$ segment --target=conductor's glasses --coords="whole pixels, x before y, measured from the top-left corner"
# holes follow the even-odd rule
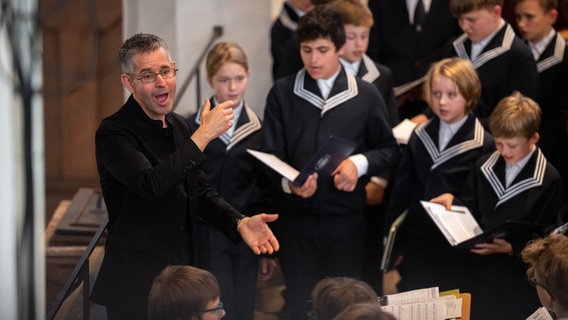
[[[156,81],[158,75],[159,75],[164,79],[168,79],[174,77],[179,69],[170,67],[166,67],[157,72],[147,71],[142,72],[140,75],[131,74],[131,76],[137,80],[140,80],[143,84],[152,83]]]

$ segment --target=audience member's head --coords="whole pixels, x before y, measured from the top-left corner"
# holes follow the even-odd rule
[[[218,283],[214,276],[208,271],[189,266],[168,266],[154,279],[149,296],[148,315],[150,320],[210,320],[222,318],[225,314],[222,303],[220,301],[220,292]]]
[[[522,258],[528,265],[527,274],[531,283],[535,286],[542,305],[556,314],[557,318],[561,318],[568,317],[568,237],[562,234],[552,234],[547,237],[535,240],[529,243],[524,249],[521,254]]]
[[[359,303],[349,306],[344,310],[332,319],[334,320],[397,320],[392,314],[382,311],[377,301],[373,303]]]
[[[358,303],[374,303],[378,305],[378,297],[374,290],[365,282],[351,278],[345,277],[336,277],[334,278],[326,278],[319,281],[313,289],[311,294],[312,304],[312,312],[317,320],[331,320],[337,315],[349,306]]]

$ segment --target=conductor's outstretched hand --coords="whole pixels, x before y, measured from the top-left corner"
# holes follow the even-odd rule
[[[276,214],[266,214],[258,214],[251,217],[246,217],[242,219],[237,228],[242,238],[253,251],[256,255],[263,254],[271,254],[279,250],[279,244],[276,238],[267,223],[275,221],[279,216]]]

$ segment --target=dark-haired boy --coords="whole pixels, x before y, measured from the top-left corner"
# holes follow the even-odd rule
[[[278,80],[270,90],[264,115],[265,149],[296,168],[302,168],[331,134],[350,141],[358,145],[351,156],[339,165],[331,176],[312,174],[302,186],[295,186],[286,180],[277,182],[277,190],[280,194],[281,223],[277,227],[282,245],[280,260],[287,287],[287,302],[291,308],[291,319],[306,319],[312,287],[322,278],[334,276],[360,277],[366,227],[364,217],[365,203],[365,174],[370,176],[392,169],[398,157],[397,145],[392,135],[384,102],[379,92],[374,86],[359,79],[344,70],[338,58],[344,52],[345,32],[338,12],[325,6],[318,6],[300,19],[296,34],[300,45],[300,52],[304,66],[298,73]]]

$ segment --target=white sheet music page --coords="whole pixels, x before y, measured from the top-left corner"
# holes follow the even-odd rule
[[[438,320],[453,319],[461,316],[462,303],[462,299],[458,298],[454,295],[440,296],[438,287],[431,287],[422,289],[414,290],[386,296],[386,302],[389,304],[381,307],[383,311],[393,314],[398,320]]]
[[[452,206],[450,211],[447,211],[444,206],[439,204],[425,201],[421,201],[422,205],[448,240],[453,247],[458,244],[482,233],[483,231],[467,207],[461,206]]]
[[[544,307],[541,307],[538,309],[525,320],[553,320],[552,316],[551,315],[548,310]]]
[[[439,287],[429,287],[431,288],[426,288],[407,291],[395,294],[387,295],[386,296],[387,305],[393,305],[410,303],[438,298],[439,296]]]
[[[299,171],[277,157],[275,155],[258,151],[249,149],[247,149],[247,153],[248,152],[255,157],[277,172],[288,180],[293,181],[299,175]]]
[[[393,136],[395,137],[396,141],[400,144],[408,144],[408,142],[417,124],[416,124],[408,119],[405,119],[402,121],[392,129]]]

